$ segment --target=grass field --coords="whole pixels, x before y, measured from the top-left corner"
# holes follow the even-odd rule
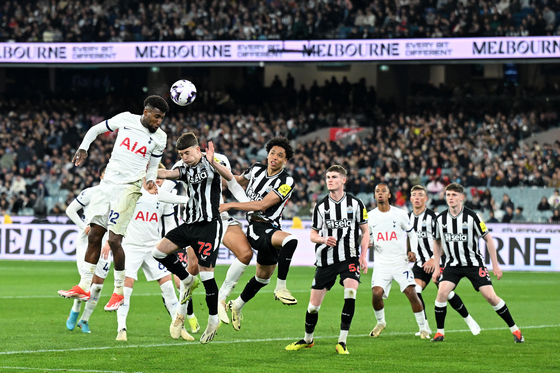
[[[102,309],[112,290],[112,275],[108,280],[97,309],[90,319],[91,334],[84,334],[77,328],[70,333],[64,325],[73,301],[58,297],[57,290],[69,288],[79,280],[74,262],[44,262],[0,261],[0,372],[288,372],[543,372],[560,371],[560,297],[558,293],[560,273],[505,273],[504,278],[494,282],[498,295],[505,299],[526,340],[526,344],[514,344],[512,335],[502,320],[466,280],[456,289],[483,330],[479,336],[473,336],[460,316],[450,308],[448,312],[445,342],[433,343],[414,336],[417,326],[406,297],[399,293],[396,283],[385,307],[388,326],[378,339],[366,336],[376,323],[371,305],[370,272],[362,277],[363,284],[358,293],[356,311],[348,340],[349,356],[337,355],[334,349],[338,338],[343,295],[342,288],[337,285],[327,295],[320,311],[314,347],[297,352],[285,351],[285,346],[303,337],[305,312],[309,298],[309,291],[314,268],[295,267],[290,270],[288,285],[300,303],[289,308],[272,299],[275,279],[245,306],[241,331],[236,331],[229,325],[222,325],[214,341],[205,346],[197,342],[174,341],[168,334],[170,319],[163,306],[157,283],[145,283],[144,277],[135,285],[128,321],[128,342],[115,342],[117,325],[115,313],[106,313]],[[203,290],[197,289],[193,297],[195,310],[204,331],[207,315]],[[435,330],[433,311],[435,288],[431,285],[424,293],[431,329]],[[254,267],[249,267],[233,295],[237,296],[246,282],[254,273]],[[217,267],[216,277],[219,286],[225,277],[226,267]]]

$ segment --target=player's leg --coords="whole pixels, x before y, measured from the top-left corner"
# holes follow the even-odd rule
[[[166,235],[157,245],[152,252],[153,257],[167,268],[172,273],[176,275],[181,280],[181,294],[180,303],[184,304],[190,299],[192,291],[191,286],[194,281],[194,277],[186,270],[178,256],[173,254],[182,247],[190,247],[189,238],[190,229],[187,225],[183,224],[168,232]]]
[[[386,325],[384,310],[384,300],[388,297],[392,284],[393,278],[391,270],[389,266],[378,265],[374,267],[371,283],[372,291],[372,304],[377,322],[376,325],[369,335],[373,337],[378,337],[383,330],[385,329]]]
[[[453,291],[451,291],[448,296],[448,302],[452,307],[454,309],[461,315],[468,326],[473,335],[479,335],[481,330],[480,327],[477,323],[472,317],[469,313],[461,298]]]
[[[124,299],[125,264],[125,255],[122,244],[123,235],[114,233],[113,231],[109,230],[109,237],[108,242],[113,256],[114,268],[114,291],[109,301],[104,308],[107,311],[115,311],[123,303]]]
[[[432,340],[434,342],[440,342],[444,340],[444,329],[445,321],[447,310],[447,298],[450,292],[453,291],[456,286],[454,282],[447,280],[443,277],[439,284],[435,304],[435,317],[436,321],[437,331]],[[448,268],[444,269],[444,273],[449,272]]]
[[[90,299],[86,302],[83,313],[78,324],[83,333],[90,333],[90,328],[89,321],[90,317],[98,303],[105,279],[108,275],[111,266],[110,257],[102,255],[96,267],[90,290]]]
[[[277,284],[274,293],[275,300],[279,300],[284,304],[289,305],[293,305],[297,304],[297,300],[286,287],[286,281],[291,262],[296,249],[297,249],[298,241],[297,237],[289,233],[278,230],[273,233],[271,240],[272,245],[279,251],[278,260]]]
[[[131,294],[132,294],[138,268],[131,271],[127,269],[127,276],[125,276],[124,287],[123,291],[124,295],[124,300],[122,304],[117,311],[118,329],[117,327],[118,333],[116,339],[118,341],[127,341],[127,327],[126,322],[130,307]],[[128,277],[134,272],[134,277]],[[127,256],[127,264],[128,262],[128,254]]]
[[[354,278],[345,277],[343,281],[344,291],[344,304],[341,315],[341,322],[340,333],[338,343],[335,348],[339,354],[348,354],[347,343],[347,338],[355,310],[356,297],[359,281]],[[341,280],[343,275],[341,274]],[[358,267],[359,269],[359,262]]]
[[[505,301],[497,296],[492,285],[484,285],[477,288],[484,297],[493,308],[498,315],[504,320],[510,329],[514,336],[514,343],[524,343],[524,338],[519,329],[515,323],[505,302]]]
[[[241,294],[235,300],[228,302],[228,308],[232,313],[232,325],[235,330],[240,330],[240,324],[242,317],[242,309],[262,288],[268,284],[276,266],[276,264],[260,264],[259,260],[260,251],[257,258],[256,275],[248,281]]]
[[[426,311],[425,303],[423,299],[422,292],[424,290],[431,280],[431,273],[424,272],[424,268],[419,266],[415,263],[412,270],[414,276],[415,286],[415,290],[418,297],[422,305],[424,312],[425,324],[425,328],[431,335],[431,332],[428,321]],[[421,332],[419,331],[415,335],[420,337]]]
[[[223,227],[221,219],[220,220],[199,226],[194,230],[193,241],[198,243],[198,247],[192,247],[198,259],[201,280],[206,292],[206,302],[209,314],[207,327],[201,336],[200,341],[203,344],[209,343],[214,338],[220,322],[218,315],[218,289],[214,275],[214,271],[219,251],[219,247],[223,232]],[[190,263],[190,253],[189,255],[189,265]]]
[[[305,318],[305,333],[304,338],[287,346],[285,350],[296,351],[305,348],[311,348],[314,344],[314,330],[318,321],[318,314],[323,300],[328,290],[324,287],[320,289],[315,289],[321,285],[317,285],[317,272],[316,270],[315,284],[312,288],[309,302]]]
[[[406,287],[403,292],[407,297],[410,303],[415,317],[420,331],[420,335],[421,339],[429,339],[430,334],[427,328],[427,324],[423,305],[417,295],[416,290],[416,285],[411,284]]]
[[[102,226],[90,221],[90,231],[88,235],[88,244],[84,258],[84,262],[81,269],[80,274],[81,278],[79,284],[75,286],[71,289],[66,291],[61,289],[58,293],[62,296],[68,298],[77,298],[83,300],[88,300],[90,295],[89,293],[92,281],[100,255],[102,240],[107,229]]]
[[[80,231],[77,238],[76,243],[76,262],[78,273],[81,273],[81,270],[84,264],[84,260],[85,254],[87,247],[88,242],[86,233],[84,231]],[[66,325],[67,329],[71,331],[75,329],[81,309],[82,302],[79,298],[75,298],[69,315],[66,321]]]
[[[226,309],[226,300],[233,290],[249,264],[253,255],[253,252],[247,238],[242,230],[240,225],[234,224],[236,225],[229,225],[224,236],[223,241],[224,245],[231,251],[233,252],[236,257],[228,269],[225,280],[219,290],[218,299],[219,303],[218,314],[221,321],[227,324],[229,323],[229,318]]]

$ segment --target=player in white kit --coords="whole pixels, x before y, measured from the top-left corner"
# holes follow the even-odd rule
[[[417,247],[417,236],[409,220],[406,212],[391,205],[393,196],[388,185],[381,183],[376,186],[374,194],[378,207],[368,213],[369,219],[370,247],[374,247],[374,266],[372,278],[372,301],[377,324],[369,335],[377,338],[386,326],[383,298],[387,300],[393,279],[399,283],[401,292],[405,294],[410,302],[420,330],[420,338],[429,339],[429,332],[426,325],[422,304],[416,293],[414,277],[411,269],[408,264],[409,261],[415,261],[417,255],[412,251],[407,253],[406,241],[404,237],[405,231],[408,236],[410,246],[414,251]]]
[[[160,286],[165,306],[170,315],[174,315],[179,304],[171,274],[165,267],[154,259],[151,253],[153,249],[161,239],[164,225],[166,232],[176,227],[175,213],[173,203],[188,203],[188,197],[175,195],[166,191],[160,190],[157,195],[151,194],[143,187],[142,194],[137,203],[133,216],[127,230],[127,235],[123,240],[122,244],[126,254],[126,274],[124,286],[124,302],[117,311],[118,321],[118,333],[116,340],[127,341],[127,330],[126,321],[130,305],[130,300],[134,283],[138,278],[138,269],[142,269],[148,281],[157,281]],[[183,327],[171,336],[175,339],[182,337],[187,340],[195,340]],[[156,179],[156,184],[160,187],[164,180]],[[161,163],[159,169],[166,169]]]
[[[96,267],[92,282],[90,298],[87,302],[81,319],[77,321],[81,310],[81,305],[84,301],[79,298],[74,298],[74,303],[69,316],[66,322],[67,329],[71,331],[78,325],[81,329],[83,333],[90,333],[89,322],[89,318],[98,302],[105,278],[106,278],[111,264],[110,260],[102,255]],[[92,196],[100,186],[98,185],[83,190],[67,208],[66,211],[67,216],[77,225],[80,230],[76,242],[76,259],[78,270],[80,273],[84,263],[84,258],[87,247],[87,235],[90,229],[89,224],[89,207]],[[100,180],[104,178],[105,166],[102,166],[99,171]],[[84,221],[77,212],[83,209]],[[108,238],[106,234],[103,239],[104,246]]]
[[[157,193],[156,179],[158,166],[167,142],[167,135],[160,127],[169,107],[163,97],[152,95],[145,100],[143,114],[139,115],[123,112],[90,128],[84,138],[72,161],[78,167],[87,157],[90,144],[102,133],[118,131],[112,153],[103,179],[97,192],[92,196],[90,230],[88,237],[88,245],[82,270],[80,283],[67,291],[62,290],[58,292],[62,297],[72,298],[89,299],[91,282],[101,251],[101,240],[106,231],[109,231],[109,244],[113,253],[115,286],[113,294],[105,307],[105,311],[116,311],[124,299],[125,256],[121,243],[133,214],[136,203],[141,195],[142,179],[146,178],[147,190],[151,193]]]

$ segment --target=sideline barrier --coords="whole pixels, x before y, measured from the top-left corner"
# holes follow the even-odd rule
[[[501,268],[507,271],[560,271],[560,225],[513,224],[487,224],[495,241]],[[74,261],[76,252],[75,248],[78,231],[76,225],[64,224],[47,224],[43,225],[29,224],[0,224],[0,259]],[[314,252],[314,245],[309,241],[311,221],[303,221],[303,229],[290,229],[292,221],[285,221],[283,225],[284,231],[294,234],[299,240],[298,248],[292,260],[292,265],[301,266],[313,266],[315,261]],[[226,247],[220,246],[217,264],[230,264],[235,257]],[[373,266],[373,254],[370,249],[369,256],[369,266]],[[489,257],[486,253],[486,264],[491,268]],[[481,249],[485,251],[484,240]],[[256,259],[254,255],[252,261],[254,265]],[[245,227],[246,222],[242,221]]]

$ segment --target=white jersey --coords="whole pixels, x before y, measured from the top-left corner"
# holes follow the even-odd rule
[[[155,247],[162,237],[162,219],[174,219],[174,210],[172,204],[159,202],[157,196],[149,193],[146,189],[142,189],[142,195],[138,200],[132,219],[129,224],[127,229],[127,233],[123,241],[122,245],[127,247],[132,246],[143,247],[151,249]]]
[[[126,111],[92,127],[85,136],[79,148],[87,151],[90,145],[99,134],[119,129],[110,159],[105,172],[104,180],[116,184],[127,184],[136,182],[147,176],[147,180],[156,180],[153,171],[157,172],[157,167],[167,143],[167,136],[165,132],[158,128],[156,132],[152,133],[141,124],[141,116]],[[156,162],[156,167],[150,167],[149,175],[147,175],[147,167],[150,162]]]
[[[372,210],[368,213],[369,219],[370,242],[374,242],[374,260],[375,264],[392,264],[404,262],[408,262],[407,255],[407,246],[405,232],[413,231],[413,227],[410,223],[407,214],[404,210],[391,206],[389,212],[380,212],[378,208]]]
[[[92,197],[100,186],[99,185],[85,189],[76,197],[76,201],[83,207],[83,214],[84,218],[81,220],[83,220],[85,225],[84,227],[90,224],[89,223],[91,218],[88,213],[89,210],[88,205],[90,204]]]

